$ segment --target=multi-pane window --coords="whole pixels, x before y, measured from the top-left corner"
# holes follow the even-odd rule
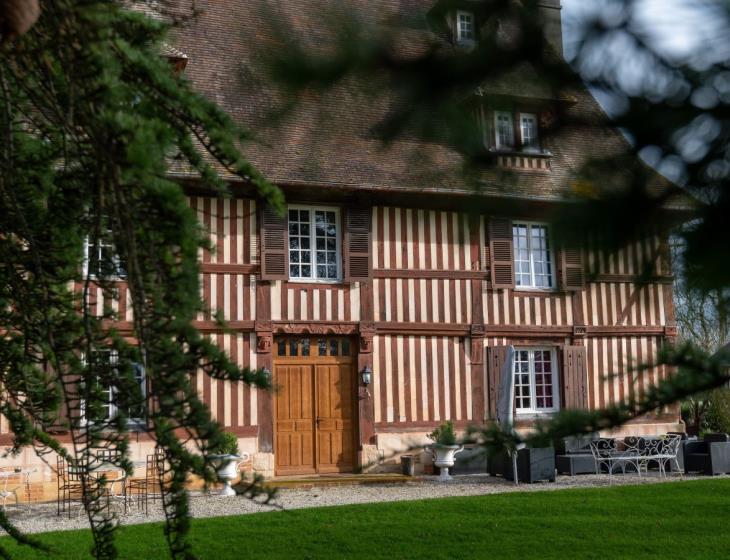
[[[538,137],[538,132],[537,119],[535,114],[525,113],[521,113],[520,116],[521,136],[523,148],[527,150],[539,150]]]
[[[339,210],[331,208],[290,207],[288,216],[289,238],[289,275],[290,279],[337,281],[340,277]]]
[[[496,148],[514,148],[514,137],[513,118],[511,112],[497,111],[495,113],[495,118]]]
[[[84,358],[92,373],[92,379],[95,379],[96,387],[101,398],[101,419],[105,421],[111,421],[119,414],[119,408],[117,401],[117,389],[112,380],[118,376],[118,355],[116,351],[111,349],[96,349]],[[146,387],[145,368],[137,362],[131,364],[133,377],[138,389],[136,398],[129,399],[135,402],[126,410],[126,416],[131,423],[142,423],[145,417]],[[82,416],[85,416],[85,404],[82,402]]]
[[[474,15],[472,12],[464,11],[457,11],[456,20],[457,42],[460,43],[473,43],[475,39],[475,24]]]
[[[537,115],[533,113],[514,113],[510,111],[494,111],[494,144],[497,149],[506,150],[513,150],[517,148],[530,152],[536,152],[540,150],[539,137],[539,131]],[[517,142],[515,138],[515,126],[518,126],[519,138]]]
[[[527,287],[549,289],[554,287],[554,280],[552,254],[549,237],[548,226],[544,224],[528,223],[513,223],[513,240],[515,267],[515,284],[519,287]]]
[[[86,272],[90,277],[117,278],[122,279],[127,277],[126,269],[108,235],[106,238],[101,238],[95,242],[88,238],[85,241],[85,256]]]
[[[514,369],[515,391],[515,408],[518,413],[531,413],[550,412],[558,410],[559,406],[557,386],[557,373],[555,367],[554,350],[541,348],[543,349],[517,349],[515,353]]]

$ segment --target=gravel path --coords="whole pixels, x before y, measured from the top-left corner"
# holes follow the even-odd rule
[[[245,514],[269,511],[390,501],[429,499],[456,496],[468,496],[515,492],[530,492],[551,491],[569,488],[583,488],[662,483],[674,481],[690,481],[706,478],[701,476],[669,476],[665,479],[650,475],[649,476],[623,475],[614,476],[611,483],[606,475],[559,476],[555,483],[522,484],[517,486],[503,479],[481,475],[455,476],[451,483],[440,483],[435,476],[416,481],[397,484],[334,486],[316,487],[309,489],[281,489],[276,501],[277,507],[260,505],[242,497],[227,498],[195,492],[191,494],[191,514],[198,518]],[[88,524],[84,516],[77,513],[78,507],[73,511],[72,518],[56,516],[56,503],[34,504],[30,513],[10,506],[7,511],[10,519],[22,531],[30,533],[87,528]],[[161,508],[151,504],[149,515],[145,516],[132,507],[127,515],[120,515],[120,524],[129,525],[163,520]],[[729,475],[714,478],[730,479]]]

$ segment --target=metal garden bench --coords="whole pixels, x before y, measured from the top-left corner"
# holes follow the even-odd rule
[[[607,469],[610,478],[613,474],[615,469],[619,467],[624,475],[627,471],[627,467],[631,466],[638,475],[648,471],[649,464],[653,462],[658,466],[659,476],[666,476],[666,468],[674,466],[680,472],[677,456],[681,442],[681,435],[670,435],[658,437],[645,437],[631,436],[623,439],[601,438],[592,441],[590,445],[596,467],[596,474],[600,474],[603,466]]]

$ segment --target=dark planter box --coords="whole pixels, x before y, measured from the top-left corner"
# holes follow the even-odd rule
[[[683,463],[685,473],[696,472],[701,472],[707,475],[713,476],[713,475],[730,473],[730,437],[726,434],[706,434],[703,441],[690,441],[684,442],[683,449]]]
[[[455,456],[455,465],[450,469],[450,473],[454,475],[473,474],[487,474],[487,458],[486,449],[482,446],[471,446],[465,448],[463,451]]]
[[[567,454],[557,455],[555,459],[556,470],[560,474],[567,474],[571,475],[584,474],[596,474],[596,466],[594,458],[592,454],[577,454]]]
[[[532,448],[519,450],[517,456],[517,473],[519,482],[532,483],[543,480],[555,482],[555,451],[553,447],[547,448]],[[499,475],[508,480],[513,480],[512,462],[509,455],[505,452],[496,454],[489,459],[489,472],[491,476]]]

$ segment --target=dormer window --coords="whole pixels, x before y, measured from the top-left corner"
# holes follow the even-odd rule
[[[537,115],[530,113],[520,113],[520,122],[522,146],[525,151],[539,151],[538,132]]]
[[[522,112],[521,107],[499,102],[498,109],[491,108],[485,104],[478,107],[475,112],[481,131],[484,148],[491,154],[497,166],[510,169],[524,169],[544,171],[550,171],[552,154],[541,142],[540,136],[544,129],[544,115],[538,104],[533,102],[525,104],[524,108],[529,112]],[[477,95],[484,95],[478,90]]]
[[[513,117],[511,112],[501,111],[495,111],[495,144],[498,149],[513,149],[515,144],[514,141],[514,134]]]
[[[490,133],[484,136],[486,145],[498,151],[514,152],[518,151],[536,153],[542,153],[539,138],[538,114],[516,111],[495,110],[493,114],[493,122]],[[486,128],[484,132],[490,132]]]
[[[475,18],[473,13],[468,11],[458,10],[456,13],[456,39],[458,44],[463,45],[473,45],[476,39],[475,22]]]

